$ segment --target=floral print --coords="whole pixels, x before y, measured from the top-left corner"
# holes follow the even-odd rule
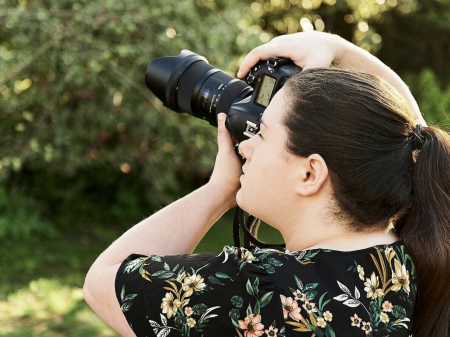
[[[226,245],[218,255],[213,253],[173,255],[155,255],[147,256],[132,254],[122,264],[116,276],[116,295],[123,313],[137,336],[175,337],[180,336],[199,337],[217,335],[220,328],[220,335],[243,337],[273,336],[278,337],[305,336],[311,337],[364,336],[373,337],[410,336],[411,320],[417,292],[416,273],[412,260],[401,240],[393,244],[376,246],[353,252],[342,252],[324,249],[314,249],[302,251],[290,251],[282,247],[261,248],[253,246],[249,249]]]

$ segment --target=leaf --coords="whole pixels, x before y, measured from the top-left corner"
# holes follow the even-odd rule
[[[154,328],[159,328],[161,327],[157,322],[150,320],[149,321],[150,325]]]
[[[269,258],[268,261],[271,265],[278,267],[283,265],[284,264],[280,261],[274,258]]]
[[[273,295],[273,291],[268,293],[267,293],[262,296],[261,301],[261,307],[265,307],[266,305],[270,303],[271,300]]]
[[[337,282],[341,290],[348,295],[351,296],[351,293],[347,287],[343,284],[338,281]]]
[[[320,298],[318,304],[319,309],[322,311],[322,302],[324,297],[327,293],[326,291]]]
[[[121,300],[123,301],[125,293],[125,285],[123,285],[121,292]]]
[[[215,275],[215,276],[219,278],[230,279],[232,281],[234,280],[231,277],[224,273],[220,272],[216,272]]]
[[[231,298],[231,303],[237,307],[242,307],[243,303],[243,299],[240,296],[236,295]]]
[[[229,315],[229,316],[233,318],[238,319],[240,315],[240,310],[236,308],[234,308],[230,310]]]
[[[255,305],[254,314],[256,316],[260,314],[260,304],[258,300]]]
[[[358,299],[360,298],[360,293],[356,286],[355,287],[355,298]]]
[[[304,289],[305,293],[307,290],[311,290],[316,288],[319,284],[317,283],[310,283],[306,285]]]
[[[165,326],[167,325],[167,321],[166,317],[162,314],[160,314],[162,324]]]
[[[267,272],[267,273],[271,274],[275,273],[275,271],[274,267],[270,264],[265,264],[263,265],[265,269]]]
[[[170,266],[166,263],[168,262],[164,262],[164,265],[163,266],[165,270],[170,271],[171,271],[170,268]]]
[[[286,323],[294,326],[298,328],[299,329],[295,329],[295,331],[299,331],[304,332],[311,331],[311,329],[305,325],[301,323],[292,321],[287,321]]]
[[[401,319],[405,318],[406,316],[406,310],[402,307],[398,305],[394,305],[392,311],[392,313],[396,318]]]
[[[126,302],[122,304],[121,307],[122,312],[127,312],[131,307],[133,303],[131,302]]]
[[[303,284],[299,278],[295,275],[294,276],[295,280],[297,285],[300,291],[301,290],[303,293]]]
[[[348,300],[343,303],[343,304],[348,306],[351,307],[357,307],[359,306],[361,302],[357,300],[353,299],[348,299]]]
[[[258,277],[256,277],[254,282],[253,284],[253,288],[255,292],[255,294],[258,294],[259,288],[258,290],[259,285],[259,281]]]
[[[254,291],[250,282],[250,279],[248,279],[246,286],[247,291],[250,295],[254,295]]]
[[[312,301],[315,297],[317,295],[317,291],[313,291],[309,292],[306,292],[306,298],[308,301]]]
[[[210,275],[208,278],[209,282],[213,284],[224,285],[224,284],[220,282],[220,280],[215,277],[216,276]]]
[[[333,298],[334,299],[339,301],[343,301],[348,299],[348,296],[344,294],[342,294]]]
[[[170,328],[166,328],[162,329],[158,334],[157,337],[163,337],[167,336],[170,332]]]
[[[130,294],[128,295],[127,295],[123,301],[131,301],[139,294]]]
[[[252,314],[252,309],[250,303],[249,304],[249,305],[247,309],[246,314],[248,316]]]

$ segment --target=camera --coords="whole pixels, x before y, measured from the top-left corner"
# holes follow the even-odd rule
[[[248,139],[259,132],[260,118],[274,95],[284,84],[288,78],[302,69],[287,58],[270,57],[267,61],[259,61],[246,75],[243,80],[230,76],[219,69],[209,64],[206,58],[188,50],[184,50],[177,56],[158,57],[150,62],[145,77],[145,82],[148,88],[169,108],[178,112],[185,112],[195,117],[208,121],[210,125],[217,127],[217,114],[223,112],[227,114],[225,126],[238,142]]]

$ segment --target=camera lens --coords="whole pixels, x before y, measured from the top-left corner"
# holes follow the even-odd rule
[[[227,113],[231,105],[237,100],[250,95],[253,89],[245,82],[233,77],[210,65],[204,57],[187,50],[183,50],[179,56],[169,57],[161,57],[154,60],[150,63],[146,73],[145,81],[150,90],[167,106],[171,109],[180,112],[185,112],[193,116],[206,120],[212,125],[217,126],[217,114],[221,112]]]

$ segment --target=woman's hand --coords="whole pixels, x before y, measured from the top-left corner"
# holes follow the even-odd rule
[[[304,69],[320,67],[329,67],[332,61],[339,58],[344,49],[346,41],[337,35],[315,31],[303,32],[275,37],[271,41],[252,50],[244,59],[241,64],[237,77],[241,78],[260,60],[266,60],[272,56],[289,58],[297,65]]]
[[[229,205],[228,210],[237,205],[236,204],[236,195],[240,187],[240,177],[242,173],[242,167],[245,162],[239,159],[234,150],[234,146],[238,143],[232,137],[230,133],[225,126],[225,120],[227,116],[225,113],[218,113],[218,152],[212,175],[208,184],[212,185],[221,195],[225,197],[225,202]]]

